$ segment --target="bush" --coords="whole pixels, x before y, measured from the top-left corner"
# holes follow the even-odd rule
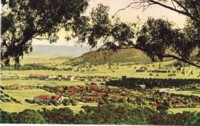
[[[73,99],[71,99],[70,102],[72,105],[72,106],[76,106],[78,102],[77,100]]]
[[[28,110],[24,110],[24,111],[19,113],[18,116],[17,123],[22,123],[37,124],[42,124],[46,123],[45,119],[44,118],[39,112],[35,110],[31,110],[27,109]]]
[[[66,99],[65,98],[62,102],[64,106],[66,106],[70,105],[70,101]]]
[[[10,113],[0,110],[0,123],[12,123],[13,121],[13,120]]]
[[[26,99],[25,98],[25,102],[31,103],[30,102],[30,100]]]

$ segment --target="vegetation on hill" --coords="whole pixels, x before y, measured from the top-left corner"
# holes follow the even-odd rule
[[[136,64],[143,63],[141,64],[146,64],[151,62],[151,61],[142,51],[135,49],[121,49],[116,51],[105,49],[100,49],[96,51],[93,51],[86,53],[81,56],[70,60],[72,64],[78,64],[88,62],[92,64],[96,64],[113,63],[117,63],[122,62],[120,63],[127,62],[132,62]]]

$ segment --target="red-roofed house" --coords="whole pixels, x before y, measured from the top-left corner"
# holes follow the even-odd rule
[[[162,105],[160,104],[152,104],[153,109],[154,108],[156,108]]]
[[[63,101],[63,96],[57,95],[52,96],[46,95],[40,95],[35,97],[34,96],[34,101],[37,103],[47,103],[51,101],[54,101],[60,103]]]
[[[37,103],[46,103],[50,101],[51,99],[52,98],[48,95],[40,95],[35,97],[34,96],[34,101]]]
[[[195,103],[196,108],[197,107],[200,107],[200,101],[199,103]]]
[[[86,85],[91,89],[97,89],[98,87],[98,85],[96,84],[89,84],[91,85]]]

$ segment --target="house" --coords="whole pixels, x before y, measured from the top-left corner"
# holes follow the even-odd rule
[[[96,97],[86,96],[82,96],[81,98],[88,101],[97,101],[98,99]]]
[[[42,79],[47,80],[49,77],[49,75],[40,75],[34,74],[30,74],[29,77],[31,79],[39,79],[44,80]]]
[[[98,87],[98,85],[93,83],[88,85],[87,86],[91,89],[97,89]]]
[[[11,85],[5,86],[6,91],[7,90],[21,90],[30,89],[34,88],[30,85],[23,85],[13,84],[15,85]]]
[[[62,86],[55,86],[54,89],[56,91],[63,91],[64,89],[64,87]]]
[[[67,76],[62,76],[62,77],[64,80],[73,81],[75,80],[75,76],[69,75]]]
[[[98,93],[94,90],[92,90],[90,94],[90,96],[97,96]]]
[[[164,92],[175,91],[175,89],[173,88],[157,88],[156,90],[160,92]]]
[[[141,84],[138,86],[142,89],[145,89],[146,87],[146,85],[142,84]]]
[[[151,106],[154,108],[156,108],[162,105],[160,104],[152,104]]]
[[[99,92],[104,93],[108,93],[109,91],[109,89],[108,88],[104,88]]]
[[[127,96],[129,93],[127,91],[123,91],[119,93],[123,96]]]
[[[35,99],[33,99],[35,103],[48,103],[51,99],[52,98],[48,95],[40,95],[35,97],[33,98]]]
[[[63,96],[59,95],[53,95],[55,96],[51,96],[51,101],[54,101],[58,103],[62,103],[63,99]]]
[[[97,96],[100,97],[105,96],[107,94],[105,93],[97,93]]]
[[[35,103],[46,103],[54,101],[54,102],[61,103],[63,100],[63,96],[57,95],[50,96],[48,95],[41,95],[34,97],[34,99],[33,99]]]
[[[200,101],[199,103],[195,103],[196,108],[197,107],[200,107]]]
[[[50,75],[49,74],[48,79],[52,80],[55,80],[59,79],[57,75]]]
[[[175,103],[174,107],[185,107],[185,105],[183,103],[179,102],[180,103]]]

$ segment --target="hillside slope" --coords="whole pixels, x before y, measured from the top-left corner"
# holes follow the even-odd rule
[[[122,62],[120,63],[127,62],[137,63],[144,64],[149,63],[151,62],[149,58],[141,51],[136,49],[132,49],[132,48],[130,49],[122,49],[115,51],[103,49],[100,49],[95,51],[91,51],[82,55],[82,56],[72,59],[71,62],[77,64],[87,62],[94,64],[112,63],[117,63]]]

